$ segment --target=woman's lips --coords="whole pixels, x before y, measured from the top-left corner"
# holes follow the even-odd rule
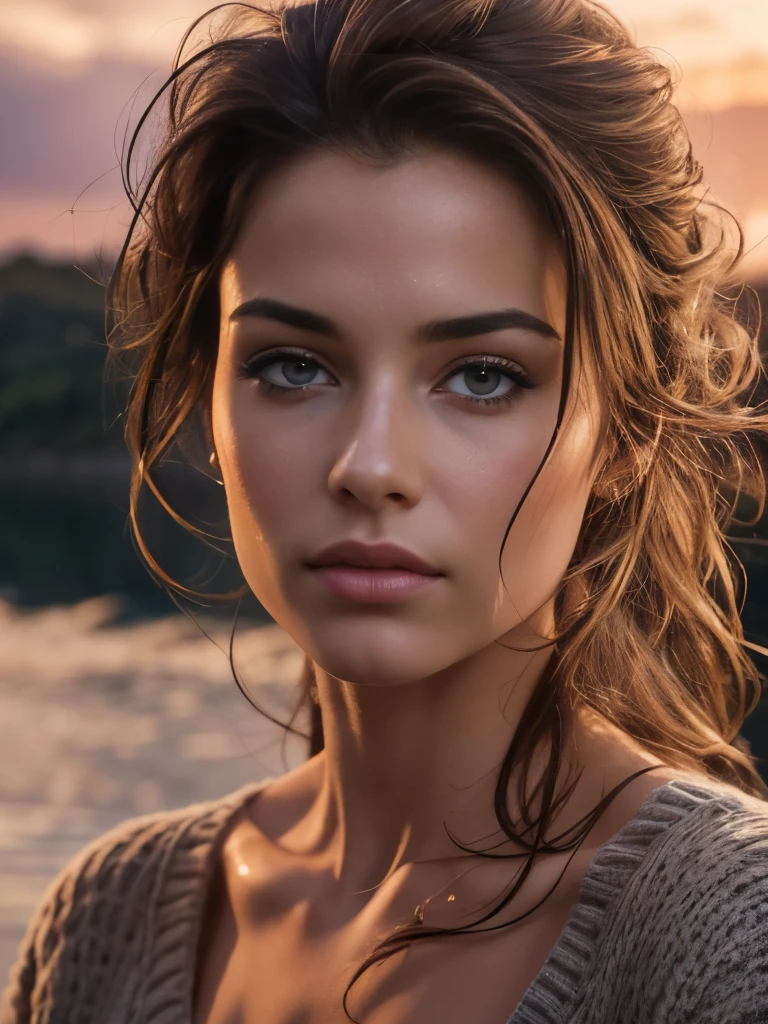
[[[310,567],[310,570],[327,590],[335,596],[343,599],[368,603],[394,602],[402,600],[443,578],[442,574],[427,575],[400,568],[366,568],[348,565]]]
[[[352,538],[348,538],[329,545],[305,563],[324,588],[333,595],[344,600],[369,603],[395,602],[403,600],[442,578],[444,574],[419,555],[390,541],[371,544]]]

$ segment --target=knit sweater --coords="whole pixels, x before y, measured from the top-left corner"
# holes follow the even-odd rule
[[[579,899],[546,962],[506,1024],[768,1024],[768,805],[749,803],[706,784],[675,780],[649,793],[636,816],[597,850],[581,882]],[[204,903],[217,853],[232,818],[271,778],[218,800],[130,820],[90,844],[55,879],[30,923],[6,995],[0,1024],[191,1024],[195,958]]]

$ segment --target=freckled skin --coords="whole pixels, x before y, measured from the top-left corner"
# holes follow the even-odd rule
[[[507,329],[458,340],[423,343],[415,339],[420,324],[515,307],[565,333],[566,290],[563,260],[551,232],[520,188],[494,171],[447,152],[426,152],[382,166],[330,152],[307,156],[275,172],[256,195],[220,280],[221,330],[210,412],[211,431],[222,472],[238,560],[257,598],[316,663],[326,745],[323,752],[271,784],[231,835],[222,854],[226,893],[212,917],[219,953],[202,962],[206,1006],[194,1022],[285,1020],[300,1004],[289,995],[253,996],[250,974],[267,929],[251,911],[255,897],[303,907],[301,923],[270,934],[269,942],[310,966],[316,953],[319,979],[329,958],[351,963],[383,925],[410,918],[414,906],[456,875],[459,852],[442,825],[467,844],[497,831],[493,800],[497,771],[529,695],[550,654],[532,650],[553,627],[553,596],[572,556],[597,465],[593,461],[600,428],[600,387],[577,362],[560,437],[521,508],[498,561],[505,530],[547,451],[557,419],[563,368],[563,343],[531,330]],[[430,587],[394,604],[362,604],[330,596],[304,562],[324,547],[350,536],[368,542],[393,541],[434,564],[445,576]],[[656,762],[627,739],[584,720],[577,737],[584,776],[556,831],[572,825],[625,775]],[[564,926],[567,901],[527,939],[531,951],[511,974],[507,949],[498,963],[506,982],[495,989],[484,981],[489,1021],[522,993]],[[321,315],[336,324],[335,339],[262,317],[229,318],[241,302],[264,296]],[[479,379],[456,364],[484,356],[514,364],[533,386],[525,389],[501,374],[494,394],[509,393],[512,400],[486,406],[470,400]],[[627,786],[594,836],[607,839],[666,778],[654,771]],[[477,874],[475,894],[490,899],[509,877],[492,864]],[[280,347],[290,352],[255,378],[241,368],[256,355]],[[262,379],[291,386],[286,373],[306,372],[318,370],[304,390],[269,392]],[[459,974],[471,997],[471,1018],[484,1019],[471,978],[476,965],[466,963]],[[415,996],[375,1022],[408,1021],[419,1005]],[[340,1019],[341,976],[328,993],[329,1019]],[[584,859],[564,886],[574,900]],[[549,875],[531,876],[530,906]],[[440,923],[458,923],[459,894]],[[292,882],[283,881],[281,864],[288,857]]]

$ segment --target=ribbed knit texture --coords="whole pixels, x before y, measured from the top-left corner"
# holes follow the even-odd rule
[[[637,815],[597,851],[582,881],[579,901],[558,941],[506,1024],[768,1024],[768,804],[757,809],[704,784],[678,780],[659,787],[647,797]],[[195,957],[203,908],[216,856],[231,818],[270,778],[216,801],[130,820],[89,845],[58,875],[31,921],[7,990],[0,1024],[191,1024]]]

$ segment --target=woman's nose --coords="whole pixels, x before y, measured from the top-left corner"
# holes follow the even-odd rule
[[[346,502],[354,498],[369,509],[378,510],[393,502],[406,507],[414,506],[421,498],[421,476],[417,468],[423,455],[420,449],[417,411],[403,395],[402,385],[380,379],[366,394],[360,394],[345,423],[340,452],[329,475],[328,486],[335,498]]]

